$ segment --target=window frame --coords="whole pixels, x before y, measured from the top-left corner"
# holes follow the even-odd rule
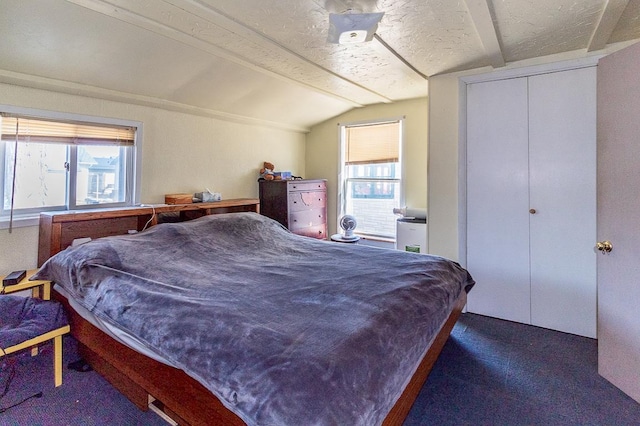
[[[348,186],[350,181],[355,182],[385,182],[398,183],[399,195],[399,207],[404,206],[405,200],[405,171],[404,158],[403,154],[405,145],[405,116],[401,116],[382,119],[375,119],[342,123],[338,123],[338,139],[339,143],[338,174],[337,215],[336,219],[337,231],[341,233],[340,222],[340,218],[346,213],[346,198],[349,194]],[[396,122],[399,124],[399,156],[398,161],[399,173],[399,177],[379,178],[374,177],[358,178],[349,178],[346,163],[345,165],[346,153],[346,128],[353,127],[379,125]],[[395,231],[393,238],[385,236],[360,232],[356,228],[355,233],[368,238],[389,241],[395,241]]]
[[[127,188],[130,199],[116,203],[76,205],[76,201],[73,197],[75,189],[75,179],[72,175],[77,176],[77,158],[73,155],[69,155],[70,169],[67,173],[66,194],[65,206],[60,206],[32,209],[22,209],[17,215],[14,211],[11,227],[33,226],[39,224],[39,213],[49,211],[92,210],[120,206],[131,206],[140,203],[140,191],[142,158],[143,122],[117,118],[95,116],[22,107],[0,104],[0,112],[15,115],[65,122],[83,122],[97,125],[131,127],[135,128],[134,144],[125,159],[125,165],[131,172],[127,174]],[[4,163],[6,143],[2,142],[0,146],[0,155],[2,159],[2,165],[0,165],[0,193],[4,194],[4,184],[5,176]],[[0,217],[0,229],[6,229],[10,227],[10,216],[3,213]],[[77,146],[72,150],[66,145],[70,153],[77,151]]]

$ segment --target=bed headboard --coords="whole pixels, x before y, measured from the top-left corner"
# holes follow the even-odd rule
[[[246,198],[217,201],[218,202],[169,205],[150,205],[113,209],[106,209],[52,212],[41,213],[39,223],[38,266],[41,266],[47,259],[71,245],[74,239],[89,238],[93,239],[107,236],[124,235],[131,231],[142,231],[146,227],[165,222],[173,222],[191,220],[205,215],[238,212],[254,212],[259,213],[259,200]]]

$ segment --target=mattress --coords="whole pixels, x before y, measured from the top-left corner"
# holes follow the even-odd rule
[[[379,425],[396,402],[461,293],[475,285],[468,272],[454,262],[445,258],[363,246],[340,244],[293,235],[275,221],[254,213],[233,213],[208,216],[188,222],[158,225],[136,235],[103,238],[60,252],[45,263],[34,279],[50,279],[65,289],[70,297],[108,327],[109,334],[131,347],[134,340],[139,351],[181,369],[207,387],[228,408],[249,424]]]

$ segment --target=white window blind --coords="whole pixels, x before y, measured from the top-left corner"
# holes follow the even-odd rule
[[[346,134],[345,164],[350,165],[379,163],[393,163],[399,161],[399,141],[400,122],[391,122],[389,123],[376,124],[361,126],[349,126],[345,128]]]
[[[92,144],[130,146],[134,145],[135,128],[129,127],[98,125],[74,122],[53,121],[37,118],[2,115],[2,140],[9,141],[47,143],[56,143],[86,145]]]

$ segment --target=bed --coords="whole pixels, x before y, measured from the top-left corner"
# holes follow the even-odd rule
[[[157,225],[139,234],[102,238],[60,252],[47,261],[33,279],[50,279],[56,283],[56,297],[68,308],[73,335],[78,339],[84,358],[143,410],[151,399],[179,424],[402,424],[466,300],[466,294],[475,283],[466,271],[454,262],[438,257],[315,240],[292,234],[276,222],[257,212],[210,215],[186,222]],[[100,323],[128,335],[138,346],[106,329]]]

